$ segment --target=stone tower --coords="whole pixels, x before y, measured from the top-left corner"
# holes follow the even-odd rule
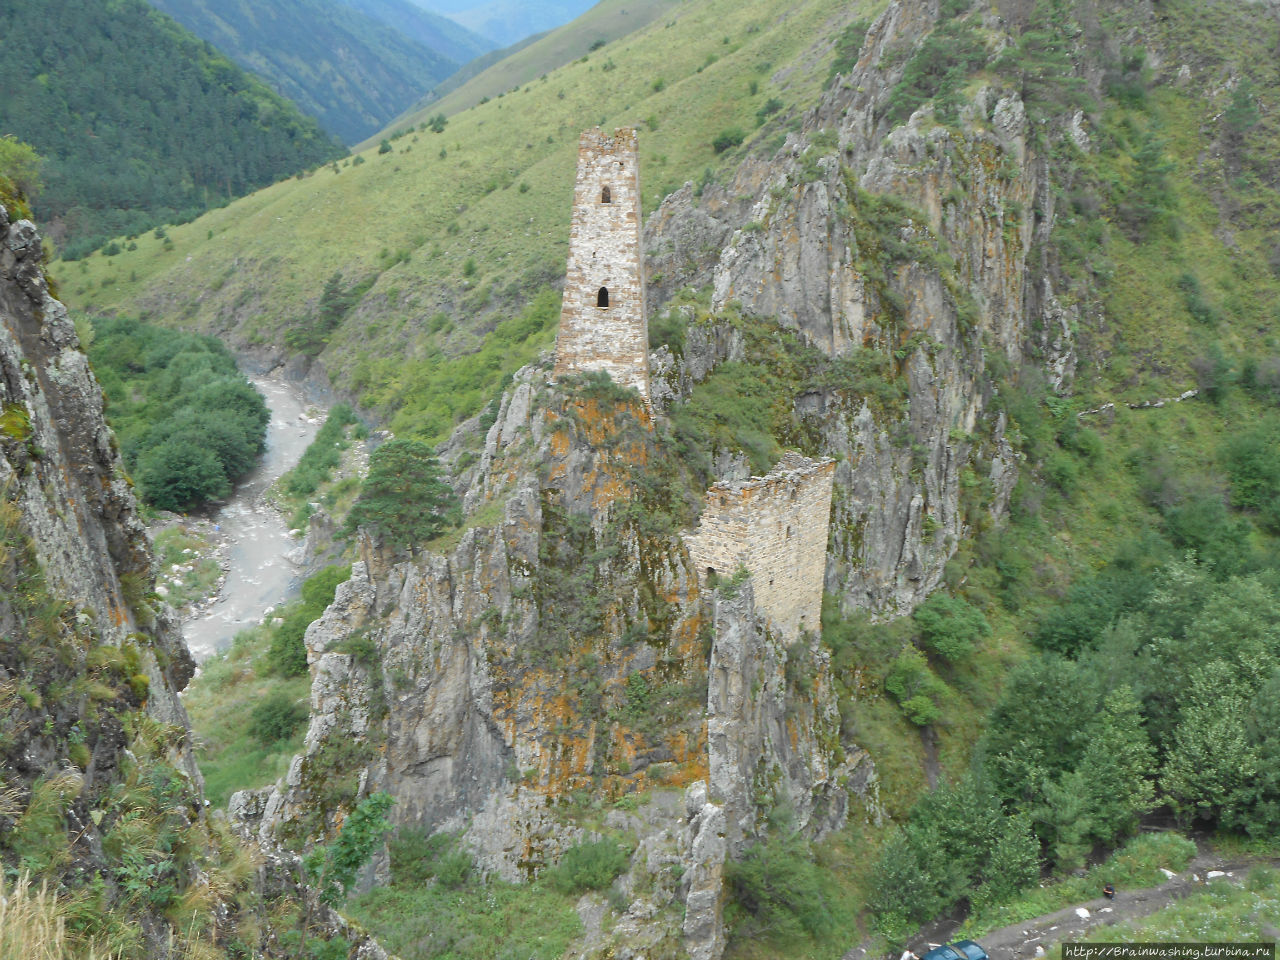
[[[709,488],[699,527],[684,537],[691,559],[704,583],[711,573],[730,578],[741,564],[751,572],[756,607],[788,641],[797,638],[803,629],[816,633],[821,630],[821,611],[835,464],[830,458],[815,460],[787,452],[768,475],[744,481],[718,482]]]
[[[555,377],[590,371],[607,371],[616,384],[637,389],[647,405],[649,400],[648,345],[644,279],[641,262],[641,216],[637,137],[634,128],[617,129],[612,139],[596,128],[583,132],[580,138],[567,271],[556,348]]]

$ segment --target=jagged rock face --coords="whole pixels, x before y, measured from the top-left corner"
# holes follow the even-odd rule
[[[566,806],[575,792],[610,799],[646,791],[650,798],[632,818],[614,811],[637,841],[627,885],[641,891],[611,931],[589,935],[590,950],[603,954],[676,937],[699,957],[716,958],[723,948],[721,869],[725,856],[762,832],[762,805],[787,804],[815,833],[843,823],[849,782],[869,775],[839,747],[839,717],[825,675],[802,690],[786,683],[788,657],[822,660],[813,643],[789,653],[754,614],[749,586],[734,602],[715,603],[703,593],[680,535],[648,522],[634,472],[656,453],[642,407],[544,387],[545,370],[523,370],[504,399],[468,483],[467,512],[495,517],[485,526],[468,529],[452,550],[404,558],[365,540],[350,579],[305,637],[314,672],[308,744],[280,789],[234,797],[232,816],[264,840],[302,840],[327,826],[315,809],[337,816],[356,796],[335,797],[328,784],[343,777],[361,793],[386,789],[398,800],[391,813],[398,824],[463,832],[481,867],[514,881],[532,876],[586,836]],[[757,673],[768,695],[756,697],[750,688]]]
[[[699,204],[687,188],[667,198],[646,229],[649,268],[666,287],[714,285],[714,309],[738,301],[745,313],[774,318],[832,357],[867,347],[886,355],[900,354],[909,397],[904,410],[883,410],[846,391],[818,391],[798,398],[797,411],[821,438],[817,452],[838,458],[827,588],[848,605],[890,614],[909,610],[939,584],[944,565],[967,529],[960,496],[963,487],[987,486],[987,510],[1002,513],[1017,475],[1001,418],[991,412],[992,384],[986,368],[993,355],[1014,368],[1034,353],[1056,387],[1073,376],[1072,311],[1058,302],[1048,276],[1031,251],[1052,226],[1054,201],[1045,162],[1029,144],[1028,122],[1018,97],[983,88],[963,116],[964,133],[935,124],[926,110],[895,130],[885,117],[887,98],[904,67],[885,62],[885,52],[915,45],[935,23],[938,5],[930,0],[898,0],[872,25],[851,76],[838,79],[770,164],[754,157],[743,164],[728,187],[706,189]],[[727,353],[721,345],[690,339],[681,360],[657,355],[653,363],[664,393],[681,395]],[[886,260],[869,225],[881,196],[906,205],[895,244],[919,245],[920,256]]]
[[[858,792],[864,795],[873,775],[868,755],[860,751],[847,758],[839,739],[840,720],[829,674],[829,654],[810,636],[787,648],[755,608],[750,580],[732,592],[727,588],[715,595],[715,638],[711,653],[708,691],[709,797],[724,807],[724,836],[730,853],[740,853],[747,840],[760,834],[768,807],[760,805],[761,796],[790,805],[798,823],[817,837],[843,824],[846,818],[849,779],[857,779]]]
[[[144,636],[144,662],[150,677],[149,710],[160,719],[186,728],[186,715],[176,696],[195,670],[174,616],[166,605],[146,599],[155,585],[150,545],[112,435],[103,418],[102,394],[64,306],[50,295],[41,264],[42,246],[34,224],[23,219],[13,223],[0,205],[0,398],[4,427],[0,440],[0,486],[17,504],[51,588],[91,619],[93,628],[104,643],[119,647],[131,634]],[[189,754],[183,757],[187,769],[198,782],[198,772]]]

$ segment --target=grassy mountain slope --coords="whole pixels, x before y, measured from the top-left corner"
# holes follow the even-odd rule
[[[192,217],[211,206],[344,152],[311,119],[169,19],[138,0],[72,0],[52,5],[25,0],[0,7],[0,34],[9,39],[0,55],[0,131],[27,141],[45,158],[43,173],[46,189],[35,205],[35,212],[54,240],[73,240],[84,253],[112,234],[137,233],[156,224]]]
[[[573,61],[605,43],[624,37],[677,8],[670,0],[642,0],[636,3],[623,3],[619,0],[603,0],[580,17],[540,38],[526,48],[522,47],[458,88],[447,93],[437,102],[428,104],[421,112],[431,115],[442,112],[448,116],[515,89]],[[402,119],[407,123],[419,122],[422,118],[411,113]]]
[[[491,51],[469,62],[444,81],[439,84],[416,104],[404,113],[404,117],[421,111],[428,105],[444,97],[502,61],[543,38],[545,33],[531,35],[507,47]],[[393,122],[390,126],[394,128],[399,125]]]
[[[251,3],[247,0],[215,5],[203,0],[154,0],[152,4],[262,78],[348,143],[356,142],[377,130],[409,105],[427,89],[454,71],[464,56],[445,56],[381,21],[335,0],[273,0],[269,3]]]
[[[143,237],[136,250],[60,268],[64,294],[80,308],[136,310],[245,342],[282,345],[288,330],[315,324],[321,288],[336,271],[358,297],[337,329],[324,332],[319,359],[337,383],[394,421],[395,428],[438,438],[489,400],[501,377],[550,342],[555,314],[480,352],[483,334],[521,314],[542,285],[557,284],[564,268],[578,133],[591,125],[640,125],[642,185],[647,211],[678,186],[735,160],[737,153],[717,153],[711,142],[725,128],[756,129],[760,108],[774,98],[793,108],[811,103],[827,78],[832,40],[847,21],[882,8],[879,2],[854,7],[827,0],[744,8],[727,0],[700,0],[684,4],[640,30],[511,93],[453,116],[442,134],[420,129],[361,154],[348,164],[274,186],[192,225],[170,229],[173,250]],[[460,384],[446,383],[451,358],[466,354],[473,369]],[[772,118],[778,134],[790,108]]]
[[[502,95],[568,64],[611,41],[637,31],[671,8],[671,0],[642,0],[624,5],[620,0],[604,0],[580,17],[555,30],[531,36],[503,50],[492,52],[459,70],[390,125],[391,130],[403,129],[440,114],[449,116]],[[367,147],[381,139],[376,136],[359,147]]]

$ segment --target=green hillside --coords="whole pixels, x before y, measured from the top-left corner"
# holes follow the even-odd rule
[[[65,297],[82,309],[126,308],[247,343],[284,345],[286,332],[301,328],[338,385],[393,422],[395,429],[438,438],[489,400],[502,377],[551,341],[554,318],[504,328],[507,339],[478,354],[485,333],[522,315],[540,289],[558,282],[564,269],[578,134],[586,126],[639,126],[645,210],[685,182],[732,166],[748,146],[717,154],[712,141],[726,128],[758,129],[762,109],[771,99],[783,104],[757,136],[779,144],[786,123],[815,98],[828,77],[834,38],[848,21],[883,9],[883,1],[852,5],[826,0],[787,5],[786,29],[770,29],[784,5],[745,7],[727,0],[690,0],[636,31],[510,92],[451,117],[440,134],[420,125],[337,166],[267,189],[190,225],[169,229],[172,249],[144,236],[134,250],[56,268]],[[318,311],[322,289],[335,272],[358,302],[347,304],[335,329]],[[449,360],[465,353],[473,372],[451,369]],[[594,32],[575,23],[582,38]],[[454,376],[468,385],[459,393]]]
[[[416,32],[439,32],[426,13],[412,8],[394,10],[385,2],[376,11],[333,0],[282,0],[211,3],[206,0],[151,0],[152,4],[262,78],[347,143],[358,142],[382,127],[438,82],[452,73],[481,46],[473,37],[455,54],[446,54],[404,32],[416,22]],[[449,32],[460,32],[456,25],[439,18]],[[399,21],[394,26],[385,21],[395,12]]]
[[[641,0],[625,3],[620,0],[604,0],[578,18],[525,46],[518,44],[511,54],[455,88],[452,83],[446,84],[447,91],[440,98],[401,118],[392,128],[420,122],[425,118],[441,112],[448,116],[515,89],[600,48],[606,43],[635,32],[659,17],[677,10],[678,6],[670,0]]]
[[[0,56],[0,134],[12,134],[34,146],[43,157],[45,190],[33,206],[48,236],[67,243],[68,253],[87,252],[111,235],[141,232],[157,224],[192,218],[204,210],[300,170],[341,156],[344,149],[289,103],[141,0],[63,0],[57,4],[23,0],[0,6],[0,34],[7,39]]]

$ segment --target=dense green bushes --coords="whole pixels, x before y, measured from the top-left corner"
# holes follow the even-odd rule
[[[830,932],[834,923],[826,891],[827,882],[802,837],[786,823],[781,823],[769,838],[750,847],[741,858],[726,863],[725,878],[737,915],[733,917],[735,936],[753,938],[767,937],[775,943],[792,943],[804,937],[821,937]]]
[[[249,732],[264,747],[292,737],[307,720],[309,715],[308,708],[279,690],[275,690],[262,699],[252,710]]]
[[[421,885],[433,880],[447,889],[454,889],[462,885],[471,875],[474,866],[472,858],[460,845],[456,836],[446,833],[428,834],[424,829],[407,827],[400,829],[389,844],[392,877],[394,883]]]
[[[944,786],[922,798],[913,809],[910,823],[891,834],[875,867],[876,887],[871,904],[885,933],[894,938],[905,937],[913,926],[932,918],[966,898],[979,903],[999,902],[1039,877],[1039,847],[1026,817],[1010,818],[990,790],[971,776],[954,786]]]
[[[263,448],[269,414],[262,396],[240,375],[229,351],[217,339],[163,328],[128,318],[96,320],[89,355],[108,402],[106,415],[119,440],[126,465],[136,478],[144,498],[158,509],[187,510],[228,494],[233,483],[252,469]]]
[[[573,896],[589,890],[600,890],[606,888],[627,868],[630,858],[629,852],[613,840],[604,839],[597,841],[585,841],[566,850],[559,863],[547,873],[549,881],[557,890]]]
[[[933,100],[938,117],[946,121],[955,121],[959,105],[961,90],[969,75],[987,60],[986,46],[975,28],[964,20],[955,19],[942,23],[924,41],[908,62],[902,78],[891,93],[888,106],[889,118],[896,123],[903,122],[924,103]]]

